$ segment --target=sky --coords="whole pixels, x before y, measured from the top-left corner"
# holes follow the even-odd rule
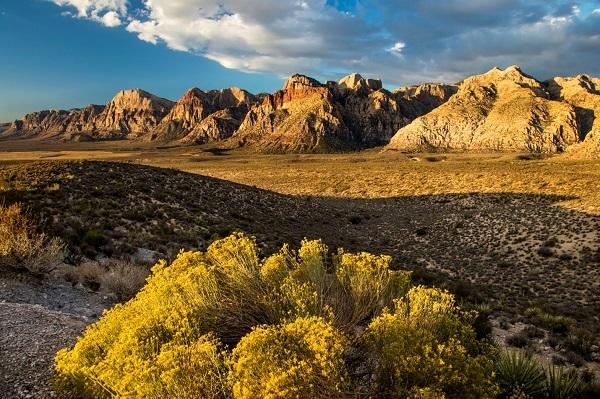
[[[30,111],[52,108],[66,109],[107,102],[120,89],[138,87],[174,101],[188,88],[215,89],[238,86],[255,93],[279,89],[288,75],[301,73],[323,80],[336,80],[353,71],[368,77],[381,78],[387,88],[426,82],[456,82],[470,75],[484,72],[495,66],[505,67],[515,64],[539,79],[583,73],[600,76],[600,0],[556,1],[544,0],[153,0],[0,0],[0,121],[11,121]]]

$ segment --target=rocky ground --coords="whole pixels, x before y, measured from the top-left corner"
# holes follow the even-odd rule
[[[83,330],[85,326],[95,320],[101,314],[102,310],[112,303],[109,297],[80,287],[74,287],[59,278],[48,277],[42,280],[22,275],[3,272],[0,276],[0,360],[0,398],[12,399],[31,398],[47,399],[60,397],[52,390],[50,382],[54,355],[60,349],[74,343],[75,339]]]

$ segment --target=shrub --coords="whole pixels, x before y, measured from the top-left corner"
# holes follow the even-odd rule
[[[582,389],[581,384],[574,370],[567,369],[563,367],[558,367],[551,364],[546,373],[546,397],[553,399],[570,399],[577,398],[580,394]]]
[[[243,338],[233,351],[231,381],[233,385],[233,394],[235,398],[243,399],[264,398],[332,398],[341,397],[348,382],[343,355],[347,342],[343,335],[321,318],[312,317],[310,318],[300,318],[293,322],[277,326],[266,326],[257,328]]]
[[[486,352],[491,349],[477,343],[473,329],[466,320],[473,316],[462,312],[457,307],[451,294],[445,291],[420,286],[410,290],[404,299],[395,301],[394,312],[386,312],[373,320],[365,334],[365,345],[374,374],[375,383],[371,390],[374,396],[400,397],[494,398],[497,393],[492,380],[492,364]]]
[[[541,397],[545,391],[545,377],[544,372],[538,362],[529,355],[524,352],[517,351],[501,352],[496,363],[497,380],[499,385],[503,392],[503,397],[507,398],[520,394],[526,397]]]
[[[496,362],[497,382],[502,391],[501,398],[512,398],[517,397],[559,399],[571,399],[579,397],[582,390],[582,385],[574,371],[561,367],[550,365],[546,371],[530,354],[519,351],[501,352]]]
[[[145,266],[138,265],[125,260],[114,260],[107,265],[107,269],[100,277],[100,284],[102,288],[115,294],[120,301],[131,299],[143,286],[149,273]]]
[[[523,348],[527,345],[529,341],[528,339],[528,335],[523,331],[507,336],[505,340],[505,343],[510,346],[518,348]]]
[[[98,322],[90,326],[72,348],[61,350],[56,356],[57,388],[80,398],[125,397],[129,398],[254,397],[277,398],[327,398],[357,394],[366,385],[374,396],[399,393],[414,397],[493,397],[495,390],[491,378],[489,347],[477,341],[472,326],[474,313],[460,311],[449,292],[419,287],[408,290],[410,273],[390,270],[390,257],[339,252],[331,257],[322,241],[304,241],[297,253],[286,246],[266,259],[260,259],[255,240],[242,234],[235,234],[210,245],[206,252],[181,252],[169,266],[164,260],[154,266],[146,284],[134,298],[107,311]],[[356,364],[347,363],[349,358],[356,358]]]
[[[55,269],[62,261],[64,246],[57,238],[49,238],[43,233],[37,233],[32,223],[26,214],[22,212],[20,205],[15,204],[10,206],[0,205],[0,266],[7,267],[16,270],[25,270],[37,275],[43,275]]]

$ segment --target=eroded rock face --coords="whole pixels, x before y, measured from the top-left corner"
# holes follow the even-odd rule
[[[567,151],[572,155],[586,157],[600,157],[600,79],[591,77],[586,75],[579,75],[575,77],[558,77],[546,82],[548,90],[553,99],[559,100],[567,103],[573,106],[577,115],[580,135],[581,143],[570,147]]]
[[[293,75],[286,83],[283,89],[265,97],[261,104],[252,108],[248,113],[238,130],[232,138],[232,143],[238,146],[252,146],[264,151],[281,152],[316,152],[347,148],[352,145],[352,134],[345,124],[329,89],[313,79],[302,75]]]
[[[283,89],[265,97],[261,105],[251,109],[239,129],[233,137],[236,144],[242,146],[253,146],[266,151],[307,152],[331,151],[366,148],[386,144],[397,130],[412,119],[404,114],[397,96],[384,89],[380,80],[366,79],[358,74],[351,74],[341,79],[338,83],[329,81],[324,85],[313,79],[302,75],[294,75],[285,84]],[[406,99],[407,104],[412,100]]]
[[[148,138],[152,140],[168,141],[181,140],[188,142],[206,143],[210,141],[219,140],[230,137],[240,124],[243,117],[238,114],[243,110],[247,110],[249,105],[257,102],[256,97],[246,91],[235,87],[221,90],[213,90],[205,92],[197,88],[189,89],[177,102],[155,130]],[[205,118],[217,113],[212,119],[203,124]],[[224,129],[219,134],[213,130],[220,126]],[[210,134],[199,133],[210,131]],[[191,138],[198,138],[197,142]],[[221,112],[230,109],[230,112]]]
[[[94,121],[93,129],[86,129],[95,131],[97,135],[101,137],[122,136],[133,138],[150,132],[156,128],[164,117],[168,114],[174,104],[172,101],[158,97],[139,89],[133,89],[120,91],[107,105]]]
[[[25,136],[36,136],[40,138],[63,138],[74,134],[93,127],[95,118],[101,113],[104,107],[97,105],[90,105],[82,109],[64,110],[47,110],[35,112],[27,114],[20,120],[14,121],[5,133],[17,134],[20,133]]]
[[[188,143],[203,144],[211,142],[220,141],[231,137],[241,124],[243,119],[248,111],[248,105],[244,103],[237,106],[229,107],[210,114],[191,129],[181,140],[182,143]]]
[[[525,74],[517,67],[513,66],[503,70],[495,68],[484,74],[471,77],[462,82],[457,92],[447,102],[402,128],[395,134],[387,148],[405,151],[495,150],[500,151],[561,152],[579,140],[577,117],[574,107],[565,103],[551,100],[542,83]]]
[[[431,111],[446,102],[453,95],[458,91],[458,85],[435,84],[430,83],[420,85],[401,87],[392,92],[396,97],[403,115],[412,120]]]

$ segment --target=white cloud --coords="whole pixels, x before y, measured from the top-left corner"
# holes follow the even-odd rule
[[[115,27],[121,25],[121,21],[119,15],[119,14],[114,11],[110,11],[106,13],[100,18],[102,22],[105,26],[110,27]]]
[[[521,64],[524,70],[544,78],[556,74],[600,72],[600,8],[585,16],[571,0],[548,2],[540,0],[448,0],[442,3],[437,0],[423,0],[407,2],[401,8],[393,1],[367,0],[356,1],[355,9],[341,11],[330,5],[339,3],[325,0],[143,0],[141,8],[132,6],[127,0],[50,0],[61,6],[70,7],[76,17],[90,19],[111,27],[122,25],[140,39],[155,44],[163,44],[174,50],[194,53],[215,61],[226,67],[245,71],[270,72],[283,76],[298,72],[324,79],[355,71],[383,79],[387,84],[407,84],[425,81],[456,81],[469,74],[482,72],[494,65]]]
[[[396,42],[393,46],[387,49],[388,52],[398,55],[401,55],[403,50],[406,46],[407,45],[403,42]]]
[[[108,27],[115,27],[121,25],[121,18],[126,16],[128,10],[127,8],[128,0],[50,0],[54,3],[63,7],[71,7],[76,9],[77,14],[67,14],[80,18],[84,18],[96,21]]]

